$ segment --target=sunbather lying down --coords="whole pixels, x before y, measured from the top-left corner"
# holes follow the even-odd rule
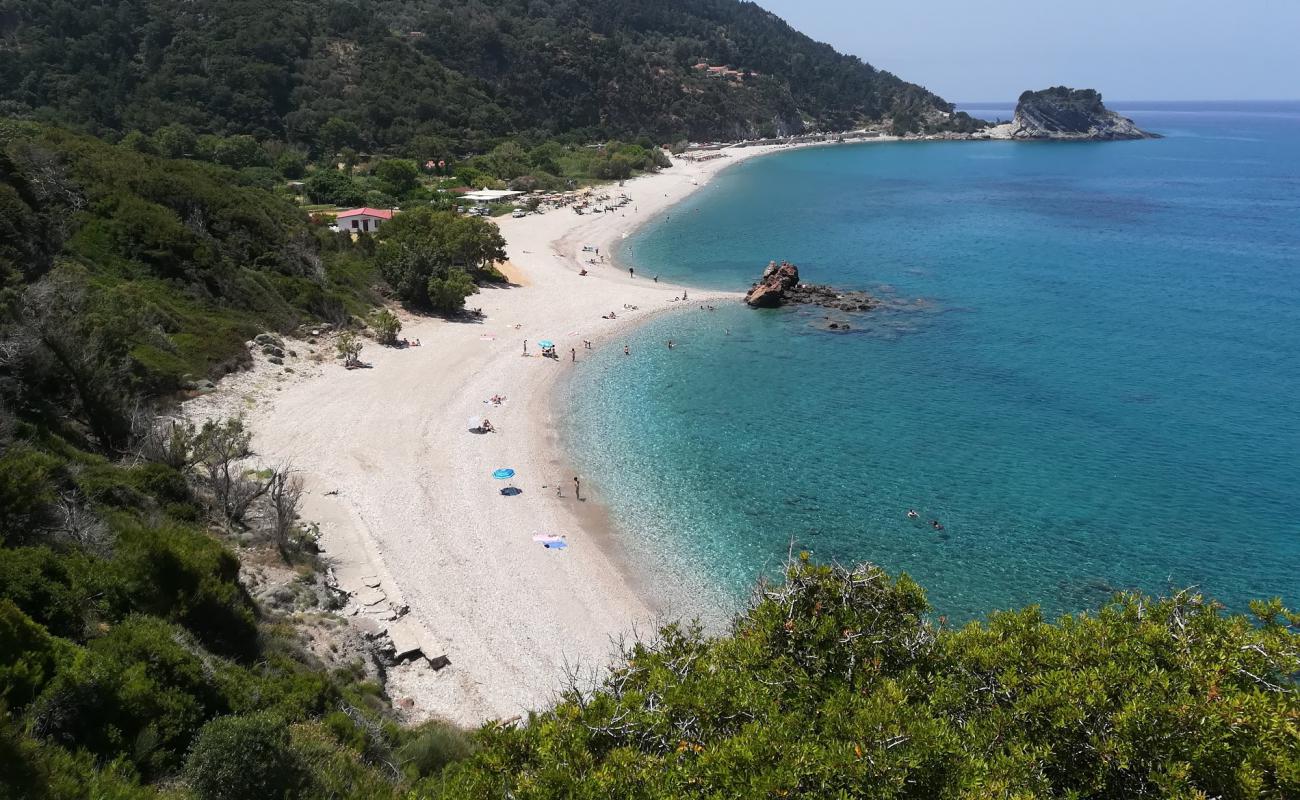
[[[490,432],[494,432],[495,428],[489,420],[485,418],[481,421],[480,429],[485,433]]]

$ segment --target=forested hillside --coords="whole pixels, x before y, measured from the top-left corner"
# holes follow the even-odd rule
[[[184,773],[196,797],[395,796],[396,783],[434,770],[424,753],[464,746],[455,730],[402,730],[393,723],[379,689],[349,664],[327,665],[304,649],[283,611],[329,607],[309,531],[296,522],[297,490],[290,470],[278,464],[248,470],[249,437],[237,420],[198,428],[155,417],[160,400],[248,359],[246,338],[320,318],[345,321],[372,306],[364,247],[311,223],[303,212],[269,192],[243,185],[234,171],[212,165],[155,158],[55,128],[5,121],[0,123],[0,799],[155,797]],[[280,609],[256,599],[235,548],[287,575]],[[426,765],[380,772],[380,760]],[[418,750],[399,760],[392,752],[404,746]],[[232,755],[256,753],[253,761],[235,762]]]
[[[171,123],[222,136],[242,134],[290,143],[317,156],[350,147],[424,158],[481,151],[505,136],[551,137],[565,133],[586,140],[648,136],[658,142],[792,133],[811,127],[837,129],[898,116],[913,128],[951,126],[950,105],[927,91],[807,38],[756,5],[728,0],[501,0],[192,0],[135,0],[98,4],[59,1],[0,0],[0,115],[28,115],[73,124],[102,136],[154,131]]]

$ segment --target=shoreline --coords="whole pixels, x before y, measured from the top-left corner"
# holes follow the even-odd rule
[[[403,334],[422,346],[395,350],[368,342],[360,357],[373,368],[344,371],[328,352],[286,362],[299,371],[288,377],[255,353],[255,373],[222,382],[217,393],[185,404],[191,419],[244,413],[260,461],[292,464],[305,481],[302,520],[319,524],[324,554],[334,566],[339,586],[351,595],[345,614],[373,617],[403,629],[430,659],[446,655],[450,664],[436,671],[422,660],[389,669],[389,694],[410,702],[412,721],[437,716],[466,726],[526,713],[549,705],[574,669],[588,679],[606,666],[620,636],[652,630],[690,596],[683,583],[665,586],[661,569],[643,573],[623,549],[597,480],[583,476],[584,503],[573,499],[573,460],[565,448],[561,391],[570,370],[583,368],[584,339],[596,347],[621,346],[617,339],[658,314],[704,302],[739,301],[741,292],[691,291],[690,302],[673,302],[684,287],[627,275],[614,263],[583,264],[584,246],[599,247],[612,261],[615,245],[735,164],[770,153],[832,142],[731,149],[728,157],[699,162],[681,161],[661,172],[628,180],[622,189],[633,202],[613,213],[577,215],[567,208],[497,222],[507,242],[509,287],[484,287],[467,304],[482,307],[485,319],[471,323],[403,315]],[[502,496],[491,472],[501,466],[516,469],[517,496]],[[566,536],[566,549],[547,549],[531,538],[542,533]],[[498,432],[471,434],[467,419],[490,416]],[[535,341],[553,339],[560,359],[540,358]],[[507,397],[500,407],[485,402],[496,393]],[[600,318],[613,309],[617,321]]]

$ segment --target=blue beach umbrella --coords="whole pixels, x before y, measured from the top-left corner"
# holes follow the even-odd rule
[[[492,475],[494,479],[508,481],[514,477],[516,473],[514,469],[508,468],[500,468],[493,471]],[[513,496],[520,494],[521,490],[513,486],[513,481],[512,483],[500,491],[502,495]]]
[[[554,343],[549,340],[539,340],[538,345],[543,348],[549,348],[554,347]]]

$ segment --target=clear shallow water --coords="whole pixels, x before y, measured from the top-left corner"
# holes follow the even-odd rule
[[[736,598],[784,559],[792,539],[822,559],[870,560],[917,577],[939,611],[960,619],[1035,602],[1054,612],[1092,607],[1119,587],[1157,592],[1193,584],[1239,608],[1250,598],[1277,595],[1300,604],[1300,104],[1116,104],[1118,108],[1167,139],[1106,144],[937,143],[877,144],[797,151],[740,164],[625,242],[623,254],[643,273],[716,288],[744,288],[771,258],[794,260],[809,280],[877,291],[920,310],[890,310],[854,319],[848,335],[819,330],[815,313],[724,308],[668,314],[631,336],[632,358],[611,346],[597,353],[572,385],[574,454],[622,523],[633,551],[692,564],[712,586]],[[941,534],[924,522],[942,519]],[[916,507],[923,522],[904,519]]]

